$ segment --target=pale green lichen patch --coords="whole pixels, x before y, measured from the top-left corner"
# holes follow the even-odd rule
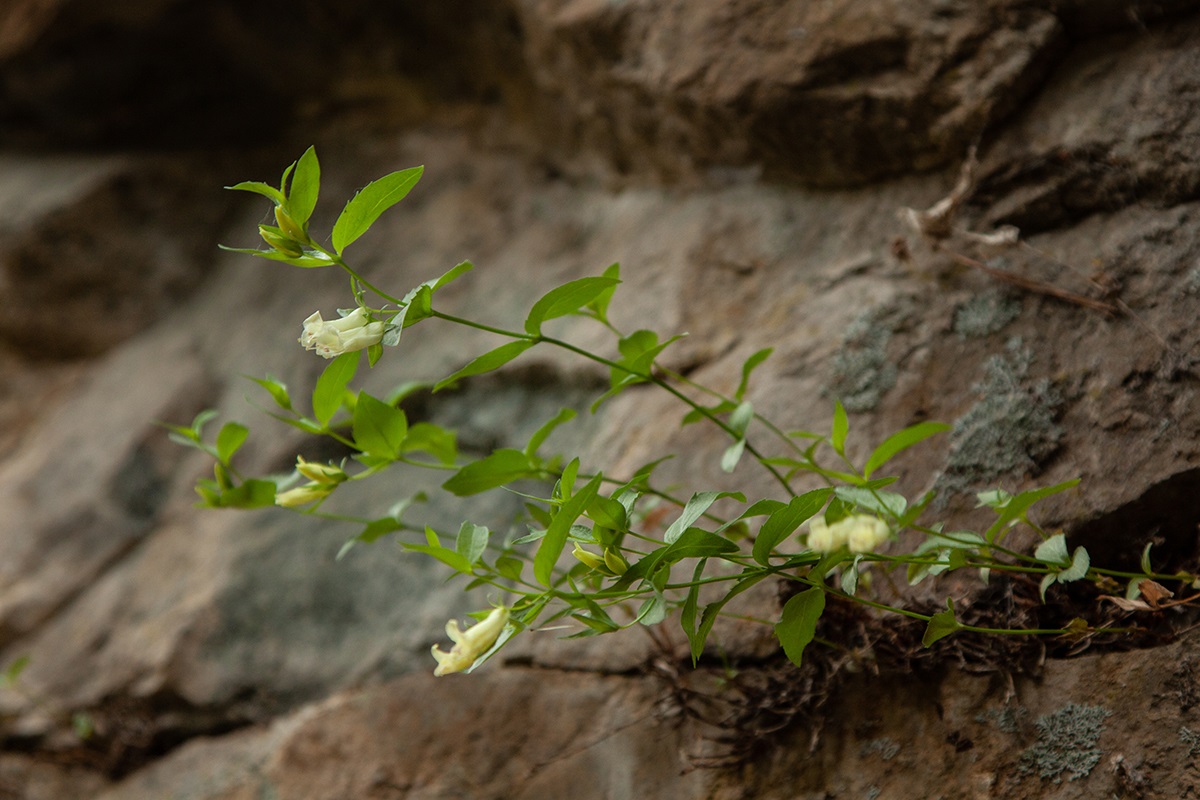
[[[1022,308],[1020,301],[1009,293],[998,289],[976,294],[970,299],[960,304],[954,311],[952,328],[961,338],[982,338],[1002,330],[1020,315]]]
[[[1086,777],[1101,759],[1102,751],[1096,746],[1104,729],[1104,722],[1112,713],[1101,706],[1091,706],[1072,703],[1052,713],[1035,719],[1038,741],[1022,753],[1018,770],[1021,776],[1036,775],[1060,784],[1064,771],[1071,782]]]
[[[1000,477],[1039,473],[1041,462],[1057,450],[1064,430],[1055,421],[1062,399],[1048,379],[1028,380],[1028,374],[1033,358],[1030,350],[1024,346],[1019,338],[1009,340],[1006,354],[993,356],[985,366],[985,378],[973,387],[981,399],[956,421],[951,436],[951,448],[946,469],[938,482],[941,488],[951,493],[967,491]]]
[[[859,315],[845,331],[840,348],[833,360],[833,375],[828,394],[840,400],[847,411],[856,412],[870,411],[876,407],[885,393],[895,385],[897,377],[896,366],[888,361],[887,348],[892,336],[892,330],[885,322],[886,310],[872,309]]]
[[[1183,725],[1179,731],[1179,738],[1181,742],[1189,747],[1188,755],[1191,759],[1200,754],[1200,733],[1195,732]]]
[[[1000,731],[1011,734],[1019,733],[1029,714],[1028,708],[1007,706],[1002,708],[993,708],[976,715],[975,721],[982,723],[991,723]]]

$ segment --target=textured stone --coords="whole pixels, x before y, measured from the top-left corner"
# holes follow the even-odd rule
[[[785,428],[827,429],[833,397],[870,398],[850,419],[853,458],[901,426],[926,418],[965,423],[999,391],[985,369],[1018,336],[1029,355],[1020,381],[1056,397],[1040,438],[1020,439],[1021,394],[991,418],[993,441],[1020,446],[1004,475],[976,472],[947,500],[950,525],[968,519],[972,491],[999,482],[1010,491],[1082,476],[1085,489],[1052,498],[1038,517],[1093,548],[1096,561],[1131,567],[1153,537],[1156,569],[1194,564],[1197,482],[1196,180],[1196,20],[1178,4],[1100,3],[1093,18],[1082,3],[696,3],[525,2],[493,7],[419,4],[362,35],[358,58],[306,61],[326,74],[289,95],[279,51],[315,38],[310,7],[224,69],[276,83],[249,126],[284,125],[271,109],[296,102],[309,110],[288,134],[304,141],[215,159],[4,154],[0,338],[0,664],[30,655],[20,692],[0,688],[0,744],[0,788],[42,797],[91,795],[113,782],[106,799],[283,797],[724,797],[927,796],[934,781],[947,797],[1105,796],[1149,783],[1160,796],[1186,796],[1187,710],[1196,704],[1194,643],[1044,663],[1040,680],[1013,684],[1030,721],[1073,703],[1110,707],[1102,759],[1086,780],[1048,788],[1018,774],[1020,753],[1035,740],[986,723],[1005,696],[990,680],[956,672],[872,677],[870,653],[846,653],[842,667],[865,669],[825,706],[822,724],[763,735],[740,771],[679,773],[679,753],[720,753],[697,729],[659,723],[691,685],[679,629],[561,642],[552,631],[525,632],[481,672],[434,681],[428,652],[447,620],[488,605],[484,592],[465,598],[440,568],[383,542],[332,558],[354,529],[276,512],[224,513],[194,511],[191,483],[211,468],[205,458],[168,445],[151,420],[185,422],[206,405],[255,428],[237,463],[250,474],[289,470],[302,443],[292,430],[262,418],[263,393],[236,376],[277,373],[302,400],[323,364],[295,344],[302,318],[349,304],[345,276],[328,269],[300,272],[207,249],[217,242],[251,246],[265,203],[219,192],[221,183],[272,176],[313,140],[326,172],[316,227],[326,229],[344,198],[372,176],[426,163],[421,186],[350,252],[374,282],[400,293],[467,257],[480,268],[437,296],[440,307],[516,328],[539,288],[622,264],[623,283],[611,310],[617,326],[692,334],[663,355],[667,366],[729,391],[744,360],[766,345],[776,353],[756,371],[748,397]],[[590,466],[624,476],[666,451],[680,454],[657,473],[680,492],[733,488],[779,496],[770,476],[746,462],[731,476],[717,468],[726,438],[710,426],[677,426],[684,406],[639,387],[572,423],[546,445],[579,448]],[[523,441],[561,406],[586,407],[606,370],[537,349],[498,375],[412,402],[411,415],[460,426],[469,452]],[[89,27],[83,4],[63,3],[58,28],[0,18],[4,80],[0,113],[53,142],[102,141],[172,93],[94,115],[93,103],[75,107],[79,128],[39,114],[103,82],[40,72]],[[1001,222],[1024,227],[1027,246],[985,253],[959,237],[932,252],[896,217],[899,208],[928,208],[954,184],[953,165],[978,136],[981,168],[956,222],[985,233]],[[432,322],[416,327],[362,381],[373,390],[442,377],[497,341]],[[119,45],[163,37],[148,57],[160,58],[194,15],[233,15],[222,48],[283,7],[145,3],[143,15],[96,9],[95,30],[120,29]],[[1115,315],[1012,285],[1020,314],[960,337],[955,312],[996,289],[997,279],[946,256],[952,247],[1025,278],[1129,309]],[[772,674],[778,654],[770,627],[734,619],[718,628],[706,656],[711,683]],[[517,499],[439,500],[411,517],[451,532],[464,517],[505,531]],[[336,497],[327,510],[368,515],[438,481],[399,475]],[[904,491],[924,490],[953,461],[947,436],[894,461]],[[552,330],[575,342],[612,348],[607,334],[583,320],[559,320]],[[735,611],[762,620],[778,614],[777,588],[765,583]],[[398,51],[428,34],[438,67],[409,72]],[[96,101],[106,104],[143,57],[129,46]],[[811,674],[789,672],[773,686],[782,698],[813,690]],[[69,727],[75,711],[94,721],[96,737],[81,743]],[[112,303],[128,301],[120,329],[96,331]],[[779,722],[769,695],[752,721],[761,734]],[[396,20],[421,23],[389,43]],[[1129,8],[1152,28],[1123,22]],[[975,584],[951,585],[966,602]]]

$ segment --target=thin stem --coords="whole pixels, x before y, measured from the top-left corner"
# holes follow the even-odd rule
[[[557,338],[508,330],[484,324],[438,311],[433,309],[430,315],[447,321],[510,338],[553,345],[610,368],[619,370],[657,386],[675,397],[724,431],[736,441],[742,438],[738,432],[698,403],[661,378],[649,373],[640,372],[565,341]],[[766,457],[747,441],[745,448],[776,480],[791,496],[797,495],[784,476],[771,465],[764,462]]]

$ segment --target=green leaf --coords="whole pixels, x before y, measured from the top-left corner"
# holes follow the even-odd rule
[[[729,446],[723,453],[720,464],[722,471],[729,473],[734,471],[744,452],[747,441],[745,438],[740,438]]]
[[[309,251],[305,255],[291,256],[273,249],[235,248],[218,244],[218,248],[224,251],[249,255],[284,262],[301,268],[317,268],[331,266],[334,262],[319,252]]]
[[[15,685],[23,671],[26,669],[30,662],[30,657],[27,655],[22,655],[11,662],[0,675],[0,685],[11,687]]]
[[[230,186],[223,187],[229,190],[245,191],[259,194],[272,200],[281,205],[285,203],[286,199],[281,191],[270,185],[265,183],[253,181],[246,181]]]
[[[439,277],[430,281],[426,281],[423,285],[429,286],[431,293],[437,291],[473,269],[474,267],[473,263],[469,261],[463,261],[458,264]]]
[[[401,529],[400,521],[393,515],[370,521],[358,535],[346,541],[339,550],[334,561],[341,561],[350,550],[358,543],[370,543],[385,535]]]
[[[1069,567],[1061,571],[1058,576],[1058,582],[1063,583],[1070,582],[1082,579],[1086,576],[1090,567],[1090,556],[1084,547],[1078,546],[1075,550]]]
[[[922,642],[923,646],[927,648],[939,640],[946,637],[963,628],[961,624],[955,619],[953,601],[947,597],[947,609],[932,616],[923,635]]]
[[[436,279],[426,281],[413,288],[402,298],[403,314],[403,320],[392,320],[397,324],[402,324],[405,329],[432,315],[432,294],[471,270],[475,267],[470,261],[463,261]]]
[[[1022,518],[1034,504],[1044,498],[1073,488],[1080,483],[1080,479],[1073,479],[1052,486],[1024,492],[1010,498],[1000,506],[994,506],[998,513],[998,518],[988,530],[985,535],[989,543],[994,543],[997,536],[1012,523]]]
[[[293,218],[301,227],[305,227],[317,203],[320,179],[320,169],[314,146],[310,146],[297,162],[288,193],[287,208]]]
[[[288,390],[284,383],[270,375],[265,376],[267,377],[261,379],[252,377],[249,379],[256,383],[269,392],[276,404],[285,410],[292,410],[292,405]]]
[[[655,359],[666,347],[684,337],[678,334],[659,344],[657,334],[649,330],[639,330],[619,340],[618,347],[623,357],[616,362],[619,366],[610,367],[610,389],[591,405],[592,414],[606,401],[630,386],[646,381]]]
[[[572,526],[596,496],[602,481],[602,475],[597,474],[578,492],[562,503],[552,520],[534,558],[534,574],[539,583],[547,587],[551,586],[553,570],[564,547]]]
[[[312,402],[315,419],[323,425],[327,424],[341,407],[345,398],[346,388],[356,373],[359,357],[359,352],[349,352],[336,357],[326,367],[318,379],[312,395]]]
[[[840,401],[835,401],[835,409],[831,435],[830,440],[835,451],[840,455],[844,455],[844,448],[849,426],[848,419],[845,409]]]
[[[402,410],[393,407],[364,392],[360,391],[354,408],[352,428],[352,434],[356,445],[361,451],[377,457],[393,460],[398,457],[408,431],[406,416]]]
[[[436,392],[456,383],[459,379],[492,371],[515,359],[527,350],[534,346],[535,342],[524,340],[518,340],[500,346],[474,359],[462,368],[448,377],[438,382],[432,391]]]
[[[240,485],[221,492],[215,505],[224,508],[251,509],[275,505],[276,485],[270,481],[255,479],[250,479]]]
[[[694,667],[703,650],[704,644],[723,608],[730,600],[752,587],[767,577],[769,573],[756,573],[738,580],[728,594],[706,606],[702,614],[700,626],[690,641],[693,665]]]
[[[365,233],[381,214],[404,198],[419,180],[424,168],[420,166],[395,172],[368,184],[350,200],[335,223],[332,234],[332,245],[339,255],[352,243]]]
[[[900,452],[938,433],[950,430],[953,426],[937,422],[928,421],[915,424],[898,432],[885,439],[874,451],[868,459],[863,469],[863,476],[869,479],[872,473]]]
[[[643,602],[638,611],[635,618],[636,622],[648,627],[661,623],[665,619],[668,607],[665,598],[661,592],[655,591],[652,596]]]
[[[819,587],[813,587],[790,598],[783,609],[780,621],[774,626],[775,632],[789,660],[797,666],[801,666],[803,651],[814,638],[817,624],[825,606],[825,591]]]
[[[535,335],[540,335],[543,322],[573,313],[619,283],[619,279],[608,277],[588,277],[571,281],[548,292],[537,301],[530,311],[524,325],[526,332]]]
[[[754,415],[753,407],[751,403],[747,401],[743,401],[736,406],[730,415],[728,423],[730,427],[740,435],[744,435],[750,423],[753,419]]]
[[[1143,572],[1147,575],[1153,574],[1150,558],[1150,552],[1154,542],[1148,542],[1143,550],[1140,561],[1140,565]]]
[[[747,508],[737,517],[721,525],[715,532],[719,533],[733,526],[738,525],[747,519],[759,516],[768,516],[780,509],[786,507],[786,504],[774,499],[763,499],[757,501]]]
[[[675,542],[667,546],[662,560],[666,563],[675,563],[686,558],[696,558],[722,555],[735,552],[739,549],[737,545],[724,537],[696,527],[686,529]]]
[[[1040,595],[1042,602],[1045,603],[1046,599],[1046,590],[1058,580],[1059,574],[1057,573],[1051,572],[1044,575],[1039,585]]]
[[[613,586],[614,590],[621,590],[641,579],[653,579],[657,573],[686,558],[703,558],[720,556],[735,552],[739,549],[737,545],[726,538],[700,528],[692,527],[685,530],[676,541],[652,551],[641,558],[627,570]]]
[[[526,455],[532,459],[540,447],[555,428],[575,418],[578,413],[573,409],[565,407],[560,410],[556,416],[542,425],[531,437],[524,451]]]
[[[432,316],[432,290],[428,285],[422,284],[405,296],[405,313],[402,328],[406,329],[420,321]]]
[[[625,506],[619,501],[611,497],[597,496],[586,510],[587,516],[595,522],[600,528],[618,531],[624,531],[628,529],[628,512]]]
[[[681,626],[689,642],[691,650],[697,655],[703,646],[703,641],[697,646],[696,637],[697,631],[696,622],[700,585],[700,581],[707,564],[707,559],[702,558],[696,563],[685,600],[681,609],[680,620]]]
[[[749,380],[752,372],[755,368],[766,360],[773,352],[773,348],[766,348],[756,352],[745,361],[742,367],[742,374],[740,383],[735,393],[735,397],[738,401],[742,400],[748,387]]]
[[[426,526],[426,533],[427,545],[420,545],[403,542],[402,547],[408,551],[425,553],[463,574],[472,575],[471,563],[460,554],[441,545],[435,532],[430,528]]]
[[[403,450],[405,454],[415,452],[426,452],[433,456],[442,464],[451,465],[455,462],[457,455],[456,435],[454,431],[443,428],[433,423],[419,422],[410,427],[403,441]]]
[[[473,524],[464,520],[457,535],[455,550],[471,564],[477,563],[486,549],[490,533],[487,527]]]
[[[613,263],[602,273],[602,277],[611,279],[615,281],[611,286],[601,292],[586,304],[587,308],[591,310],[599,320],[603,321],[607,320],[607,310],[620,279],[620,273],[619,264]]]
[[[799,526],[822,509],[832,490],[827,487],[810,491],[791,499],[788,504],[773,511],[764,523],[755,540],[752,553],[755,561],[763,565],[768,565],[770,555],[778,544],[794,533]]]
[[[1036,549],[1034,555],[1036,559],[1049,564],[1058,565],[1066,565],[1071,561],[1065,535],[1060,533],[1053,536],[1042,542]]]
[[[681,427],[698,422],[707,418],[706,411],[710,415],[715,416],[734,411],[738,405],[726,400],[722,400],[714,405],[700,408],[695,408],[686,413],[682,419],[681,423]]]
[[[467,496],[498,487],[524,477],[528,477],[534,474],[533,467],[529,459],[523,452],[507,448],[497,450],[485,458],[466,465],[443,484],[442,488],[458,496]]]
[[[907,508],[907,498],[897,493],[859,487],[851,487],[839,486],[834,489],[835,495],[847,504],[880,516],[898,518],[902,516]]]
[[[495,569],[500,576],[515,583],[520,581],[520,578],[525,562],[517,558],[510,556],[501,556],[495,560]]]
[[[840,587],[844,593],[851,596],[855,595],[858,583],[859,573],[859,566],[863,558],[862,555],[856,555],[850,565],[845,568],[841,574],[840,583]]]
[[[250,430],[245,426],[235,422],[229,422],[224,425],[218,434],[216,441],[218,460],[228,463],[230,459],[245,441]]]
[[[719,498],[732,497],[741,502],[745,502],[745,496],[738,492],[722,492],[708,491],[694,494],[685,505],[679,516],[668,528],[664,534],[663,540],[666,544],[670,544],[678,540],[685,530],[692,526]]]

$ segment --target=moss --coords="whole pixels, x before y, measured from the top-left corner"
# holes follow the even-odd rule
[[[890,327],[883,322],[887,310],[873,309],[860,315],[847,329],[843,336],[841,347],[833,359],[833,378],[829,387],[829,394],[839,399],[847,410],[853,412],[869,411],[876,407],[884,394],[896,383],[897,368],[887,360],[887,347],[893,334]]]
[[[994,356],[985,364],[985,379],[973,387],[980,395],[980,400],[955,422],[951,435],[951,449],[945,472],[938,481],[940,488],[952,493],[966,491],[1002,476],[1038,473],[1041,462],[1057,450],[1064,430],[1055,422],[1062,400],[1047,379],[1032,381],[1027,378],[1033,356],[1017,337],[1009,341],[1006,354]]]
[[[1074,781],[1086,777],[1100,761],[1102,753],[1096,745],[1104,729],[1104,722],[1112,713],[1103,707],[1080,705],[1072,703],[1050,714],[1035,719],[1038,741],[1022,753],[1019,766],[1019,774],[1024,777],[1033,774],[1060,784],[1064,772],[1068,772],[1068,780]]]
[[[999,332],[1020,315],[1022,308],[1021,303],[1009,293],[1002,290],[992,290],[975,295],[955,309],[952,326],[954,332],[963,338],[981,338]]]

